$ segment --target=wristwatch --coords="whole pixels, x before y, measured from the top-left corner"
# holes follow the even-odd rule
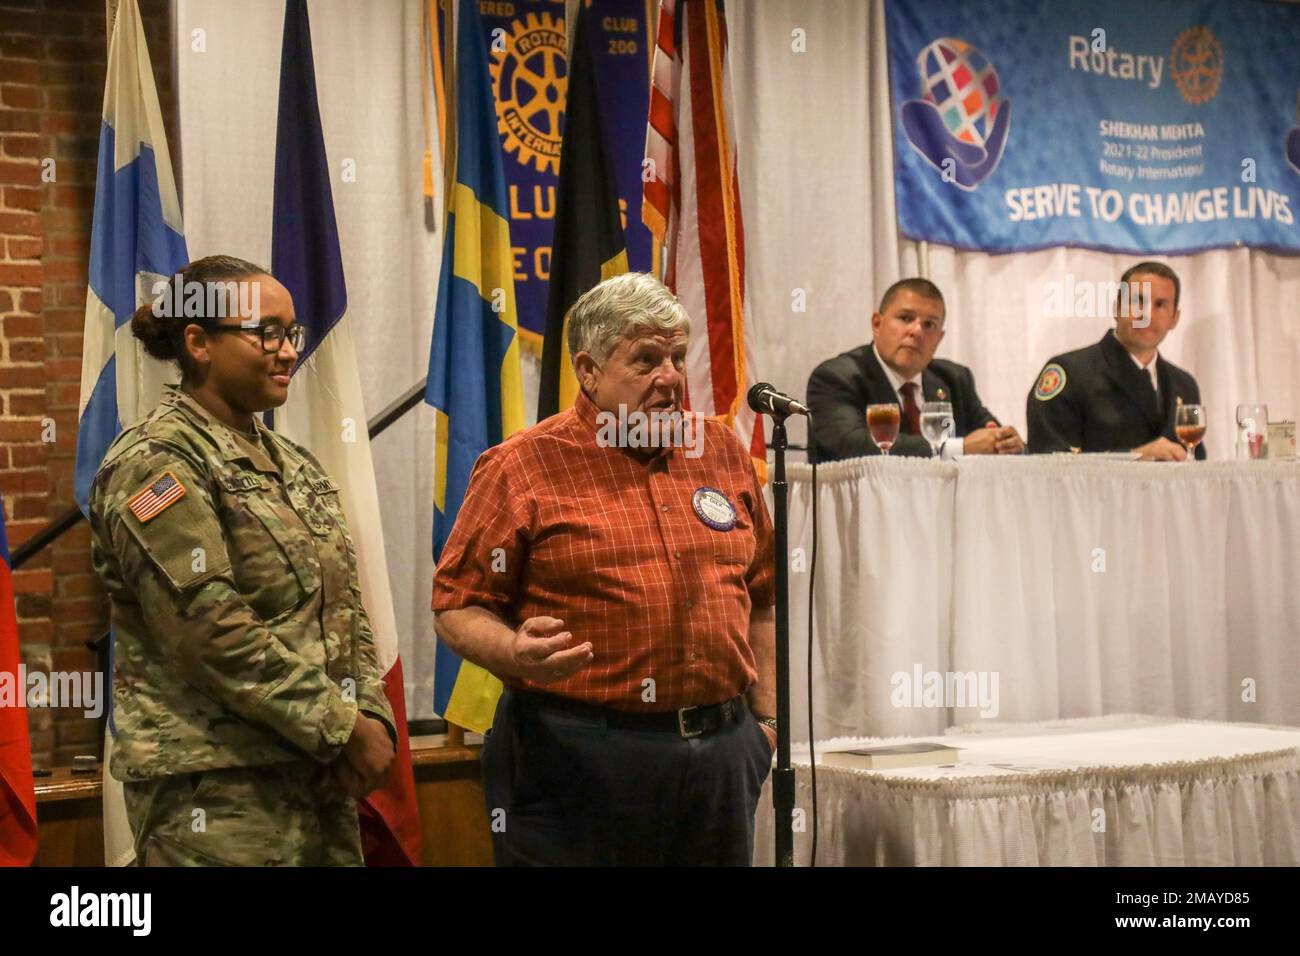
[[[778,730],[778,723],[776,717],[756,717],[758,723],[765,725],[773,730],[774,732]]]

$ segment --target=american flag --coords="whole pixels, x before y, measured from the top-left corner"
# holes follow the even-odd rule
[[[139,521],[146,522],[164,510],[186,493],[185,488],[171,472],[167,472],[142,491],[135,495],[127,505]]]
[[[744,233],[730,104],[725,7],[721,0],[661,0],[651,90],[646,149],[653,177],[645,181],[642,219],[666,249],[665,282],[692,317],[693,333],[687,356],[688,407],[729,424],[750,452],[760,476],[765,475],[765,437],[761,423],[745,401],[748,388],[757,381],[752,340],[744,315]]]

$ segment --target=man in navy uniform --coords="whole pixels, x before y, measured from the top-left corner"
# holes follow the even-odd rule
[[[1181,461],[1187,457],[1184,447],[1177,441],[1174,427],[1177,404],[1200,404],[1199,386],[1191,375],[1159,355],[1158,347],[1179,322],[1180,281],[1173,270],[1159,262],[1141,262],[1124,271],[1116,301],[1115,326],[1096,344],[1052,358],[1043,369],[1027,399],[1028,451],[1034,453],[1065,451],[1099,452],[1136,451],[1146,460]],[[1204,444],[1196,446],[1196,457],[1205,459]]]
[[[953,406],[954,437],[943,444],[940,455],[946,459],[966,454],[1017,453],[1025,446],[1013,427],[1001,425],[979,399],[970,369],[953,362],[932,358],[944,335],[945,305],[939,288],[924,278],[906,278],[888,287],[872,317],[873,342],[820,363],[810,377],[806,396],[813,413],[809,445],[809,458],[820,462],[881,454],[868,429],[864,412],[869,404],[897,403],[901,409],[900,434],[891,449],[893,455],[931,457],[930,445],[920,433],[920,408],[926,402],[948,402]]]

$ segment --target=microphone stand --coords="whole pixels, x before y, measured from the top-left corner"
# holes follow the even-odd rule
[[[777,765],[772,775],[772,792],[775,820],[775,860],[778,867],[793,867],[793,814],[795,803],[795,774],[790,765],[790,705],[788,541],[788,488],[785,471],[785,453],[787,448],[786,413],[770,412],[773,418],[772,447],[775,453],[775,473],[772,485],[774,508],[775,593],[776,599],[775,625],[777,748]]]

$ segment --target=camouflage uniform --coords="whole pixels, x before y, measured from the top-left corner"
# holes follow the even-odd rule
[[[244,865],[361,863],[356,804],[331,780],[328,768],[350,736],[358,710],[381,719],[396,737],[358,584],[356,554],[346,529],[337,487],[308,452],[256,422],[257,437],[242,436],[218,421],[189,396],[173,387],[150,417],[117,438],[102,463],[91,494],[92,557],[111,598],[114,635],[114,748],[109,769],[123,784],[139,862],[173,864],[230,863]]]

